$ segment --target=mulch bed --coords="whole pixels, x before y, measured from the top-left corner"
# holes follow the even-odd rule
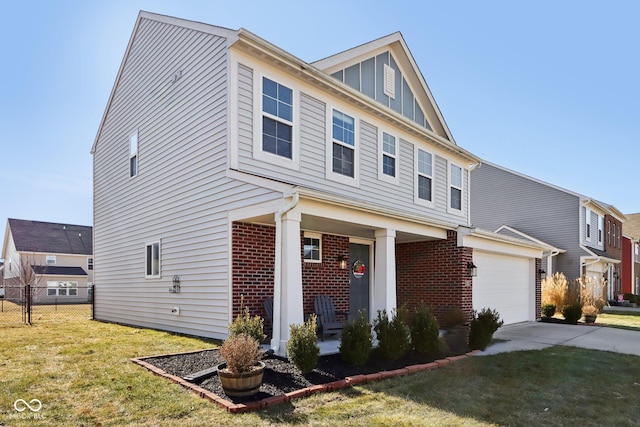
[[[216,373],[197,382],[186,382],[183,377],[217,366],[222,361],[216,348],[196,352],[141,358],[132,360],[159,374],[192,389],[203,397],[216,402],[231,412],[243,412],[247,410],[262,409],[270,405],[263,402],[278,403],[289,401],[289,397],[301,397],[316,391],[329,391],[322,387],[341,383],[341,387],[325,387],[331,390],[355,384],[355,378],[359,378],[361,384],[371,379],[381,379],[427,369],[434,369],[442,365],[466,356],[451,357],[435,361],[433,357],[411,352],[399,360],[391,361],[382,359],[374,348],[367,365],[362,367],[354,367],[347,364],[342,360],[339,354],[320,357],[316,368],[311,373],[304,375],[288,360],[275,356],[269,356],[263,359],[265,366],[263,383],[258,393],[250,397],[229,397],[224,392]]]

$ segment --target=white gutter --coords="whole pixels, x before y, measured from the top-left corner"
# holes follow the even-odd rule
[[[281,209],[275,214],[276,232],[274,278],[274,301],[273,314],[271,347],[276,354],[280,347],[280,340],[281,336],[280,332],[281,314],[281,300],[282,290],[281,286],[282,266],[282,217],[288,212],[295,208],[299,201],[299,194],[294,192],[292,201]]]

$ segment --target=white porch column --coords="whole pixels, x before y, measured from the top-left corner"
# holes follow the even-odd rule
[[[375,258],[375,278],[374,280],[372,316],[376,316],[378,310],[386,309],[389,314],[392,309],[396,308],[397,303],[396,292],[396,270],[395,243],[396,231],[391,229],[380,229],[375,232],[376,241]]]
[[[277,353],[279,355],[284,356],[286,352],[285,346],[289,338],[289,328],[291,324],[300,324],[304,322],[303,309],[302,286],[301,259],[301,248],[300,233],[301,213],[290,210],[282,219],[282,243],[281,248],[275,248],[281,251],[281,267],[280,320],[279,325],[273,325],[279,327],[280,335],[279,347]]]

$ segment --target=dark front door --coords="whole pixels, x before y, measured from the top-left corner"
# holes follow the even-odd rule
[[[369,318],[368,312],[369,306],[369,279],[372,266],[369,259],[369,253],[370,247],[366,245],[352,243],[350,246],[350,311],[350,317],[355,318],[360,310],[364,312],[367,319]]]

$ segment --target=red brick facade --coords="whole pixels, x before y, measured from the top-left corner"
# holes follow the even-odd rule
[[[457,232],[448,230],[446,240],[439,240],[398,244],[396,246],[397,274],[397,307],[404,307],[412,311],[422,302],[427,306],[433,308],[434,312],[440,323],[445,312],[452,308],[461,308],[466,312],[470,314],[472,310],[472,280],[467,271],[467,262],[472,262],[473,256],[472,248],[457,247]]]
[[[275,227],[243,223],[234,223],[232,229],[233,317],[237,316],[240,310],[241,300],[249,309],[251,314],[265,317],[264,300],[273,296],[275,253]],[[304,315],[314,312],[313,303],[314,297],[319,294],[331,295],[338,311],[349,311],[349,270],[340,270],[338,260],[341,255],[349,257],[349,238],[341,236],[323,235],[321,244],[322,252],[322,263],[305,263],[301,254]],[[301,233],[301,248],[303,248],[303,233]]]

